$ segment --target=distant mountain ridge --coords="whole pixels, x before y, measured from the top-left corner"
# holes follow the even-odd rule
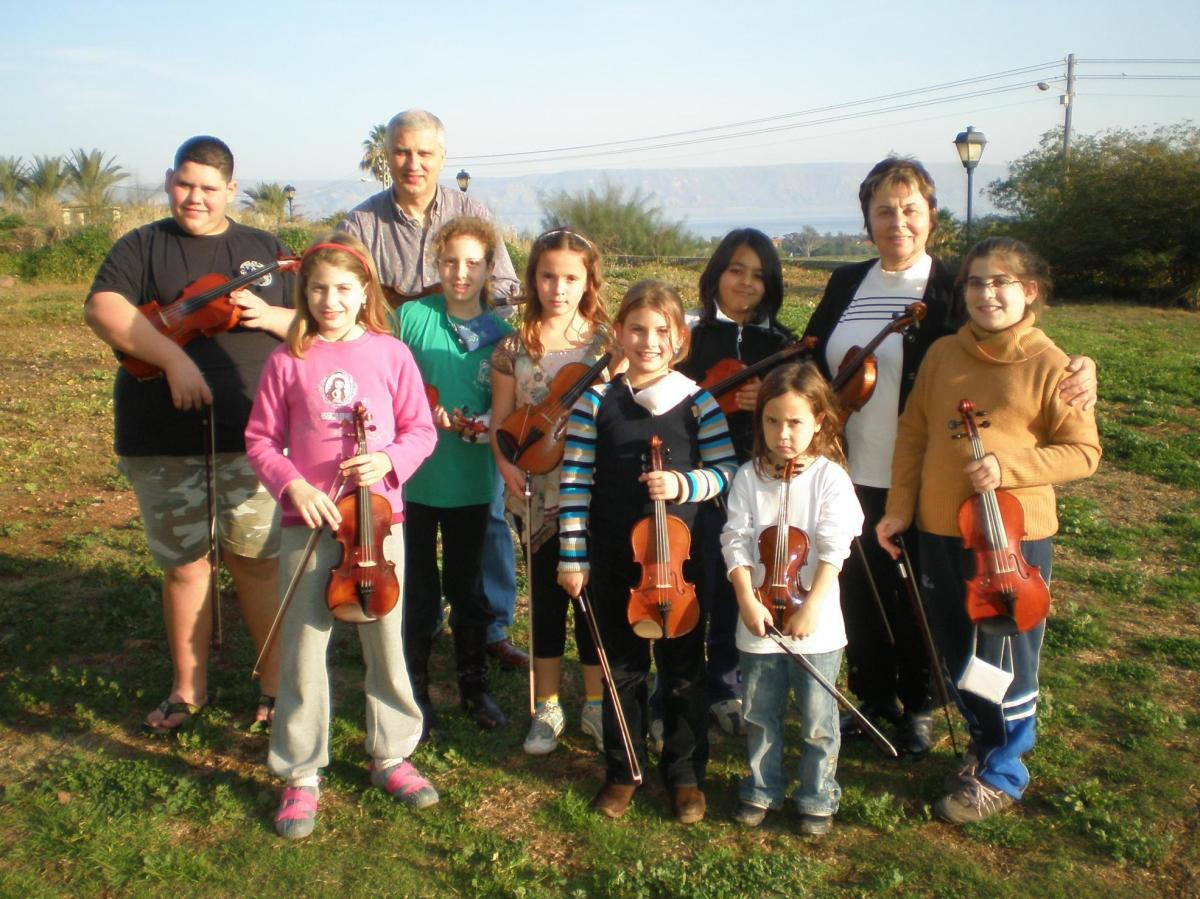
[[[862,226],[856,191],[871,164],[867,163],[801,163],[780,165],[719,168],[588,170],[490,179],[482,170],[473,176],[469,193],[485,202],[501,222],[516,231],[537,232],[541,219],[540,196],[561,191],[576,193],[613,183],[629,191],[641,189],[669,220],[681,220],[706,237],[740,225],[755,226],[774,234],[812,224],[818,231],[858,232]],[[380,188],[378,182],[294,180],[296,211],[313,220],[353,207]],[[939,204],[961,217],[965,215],[966,173],[958,163],[935,163],[927,166],[938,187]],[[974,214],[983,215],[996,211],[981,194],[988,183],[1007,174],[1005,165],[980,165],[975,174]],[[442,179],[453,187],[451,166],[447,166]],[[257,184],[257,179],[242,180],[245,185]]]

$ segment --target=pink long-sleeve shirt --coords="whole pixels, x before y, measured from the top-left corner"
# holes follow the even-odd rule
[[[340,462],[356,454],[353,408],[361,401],[370,415],[366,432],[368,452],[384,451],[391,460],[393,471],[370,488],[390,501],[394,522],[403,521],[402,486],[436,446],[436,434],[420,374],[408,348],[391,336],[369,332],[353,340],[334,342],[315,340],[302,359],[290,355],[285,344],[274,351],[265,365],[245,433],[247,459],[268,491],[281,502],[283,526],[302,525],[303,520],[282,492],[289,482],[301,477],[317,488],[328,491],[334,483]]]

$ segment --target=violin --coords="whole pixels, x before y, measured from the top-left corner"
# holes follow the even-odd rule
[[[736,359],[728,358],[720,360],[707,370],[700,386],[708,390],[726,415],[740,411],[737,403],[735,389],[754,377],[792,358],[812,351],[818,343],[818,338],[810,336],[794,343],[756,363],[748,365]]]
[[[699,620],[699,608],[694,585],[684,579],[682,565],[690,555],[690,531],[681,518],[665,514],[666,501],[654,500],[654,514],[635,522],[630,535],[634,558],[642,567],[641,581],[637,587],[631,589],[627,612],[628,621],[637,635],[646,639],[671,638],[685,635],[695,627]],[[650,439],[650,471],[662,471],[662,439],[656,435]]]
[[[456,409],[448,411],[450,419],[450,430],[459,434],[462,439],[471,443],[477,443],[480,437],[488,432],[489,428],[488,424],[477,417],[470,416],[468,408]],[[440,403],[440,397],[438,389],[430,384],[425,384],[425,391],[431,410],[435,412]]]
[[[152,301],[137,307],[156,330],[180,346],[184,346],[199,336],[211,337],[229,330],[237,325],[241,316],[241,308],[229,301],[231,293],[256,281],[275,270],[288,271],[298,268],[302,260],[299,256],[283,256],[261,267],[232,278],[216,273],[206,274],[187,285],[175,300],[165,305]],[[140,380],[148,380],[162,375],[162,369],[127,354],[121,361],[121,366],[131,375]]]
[[[926,303],[918,301],[909,305],[903,313],[896,313],[891,321],[864,347],[852,346],[845,355],[830,386],[837,397],[843,426],[851,413],[861,409],[872,396],[877,379],[878,362],[873,352],[890,334],[903,332],[911,340],[911,329],[924,319],[927,309]]]
[[[355,491],[336,502],[342,521],[334,536],[342,548],[341,561],[331,569],[326,595],[328,608],[335,618],[352,623],[365,623],[387,615],[395,606],[401,593],[394,564],[384,558],[382,545],[391,530],[393,512],[389,500],[360,484]],[[353,411],[356,442],[355,456],[367,454],[366,422],[369,417],[365,405],[359,401]]]
[[[802,607],[809,593],[801,587],[800,571],[807,562],[810,540],[802,529],[787,525],[787,515],[789,504],[790,484],[795,474],[796,462],[790,458],[784,466],[779,498],[779,510],[776,523],[763,531],[758,538],[759,557],[767,566],[762,586],[755,589],[755,594],[761,603],[771,611],[775,629],[783,630],[794,613]]]
[[[976,574],[966,582],[966,611],[971,621],[998,635],[1029,631],[1047,617],[1051,601],[1049,590],[1037,566],[1030,566],[1022,555],[1020,543],[1025,534],[1022,509],[1018,500],[1008,491],[998,489],[983,492],[969,498],[959,507],[957,522],[966,548],[975,552]],[[985,455],[978,429],[990,426],[990,421],[975,422],[977,417],[984,417],[987,413],[975,410],[970,400],[964,398],[957,407],[962,419],[948,423],[952,431],[962,427],[964,432],[953,435],[953,439],[969,438],[974,460],[981,460]]]
[[[507,460],[530,474],[546,474],[556,468],[563,458],[563,439],[571,410],[583,392],[596,382],[611,360],[613,353],[607,352],[590,367],[578,362],[565,365],[550,382],[548,395],[539,403],[520,407],[507,416],[496,432],[496,442],[501,453]]]

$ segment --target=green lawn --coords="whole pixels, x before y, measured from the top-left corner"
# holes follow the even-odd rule
[[[8,336],[0,346],[0,787],[0,896],[108,895],[687,896],[1179,896],[1200,894],[1198,822],[1200,645],[1195,606],[1200,587],[1200,363],[1200,315],[1113,305],[1067,305],[1050,310],[1045,326],[1060,345],[1100,361],[1105,458],[1097,476],[1060,491],[1062,527],[1055,564],[1055,612],[1047,631],[1038,745],[1030,760],[1034,783],[1016,812],[961,830],[932,821],[929,810],[953,761],[941,722],[936,751],[922,763],[886,761],[867,742],[845,744],[838,776],[845,793],[834,834],[820,842],[799,838],[791,815],[775,814],[757,832],[731,823],[745,745],[713,731],[708,819],[687,830],[674,823],[653,773],[626,820],[610,823],[587,810],[602,775],[597,755],[577,730],[580,689],[575,666],[567,666],[568,738],[555,754],[538,760],[523,754],[525,679],[496,673],[496,692],[513,719],[506,731],[481,735],[457,709],[447,640],[437,646],[435,699],[446,725],[445,741],[420,748],[414,761],[435,781],[443,800],[436,808],[412,814],[368,786],[363,757],[362,667],[352,627],[339,627],[331,652],[336,694],[333,746],[317,830],[307,842],[289,845],[275,836],[271,822],[279,787],[265,771],[266,737],[246,732],[258,689],[248,676],[254,656],[226,596],[226,646],[213,663],[209,709],[193,730],[174,739],[147,739],[138,724],[169,684],[155,572],[131,500],[111,457],[111,359],[79,321],[83,284],[59,288],[18,287],[0,295]],[[786,320],[798,327],[809,315],[825,275],[789,269]],[[669,279],[694,298],[697,269],[612,270],[608,298],[649,272]]]

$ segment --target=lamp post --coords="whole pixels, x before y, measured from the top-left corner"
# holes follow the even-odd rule
[[[456,181],[459,188],[463,193],[467,192],[469,185],[471,176],[465,169],[461,169],[456,176]]]
[[[288,215],[289,221],[293,220],[293,201],[296,193],[296,189],[292,184],[287,184],[284,189],[284,195],[287,201],[288,207]]]
[[[967,245],[969,245],[972,219],[973,178],[973,171],[979,163],[984,148],[987,142],[983,133],[975,130],[970,124],[966,130],[958,134],[954,142],[961,161],[967,172],[967,207],[965,232]]]

